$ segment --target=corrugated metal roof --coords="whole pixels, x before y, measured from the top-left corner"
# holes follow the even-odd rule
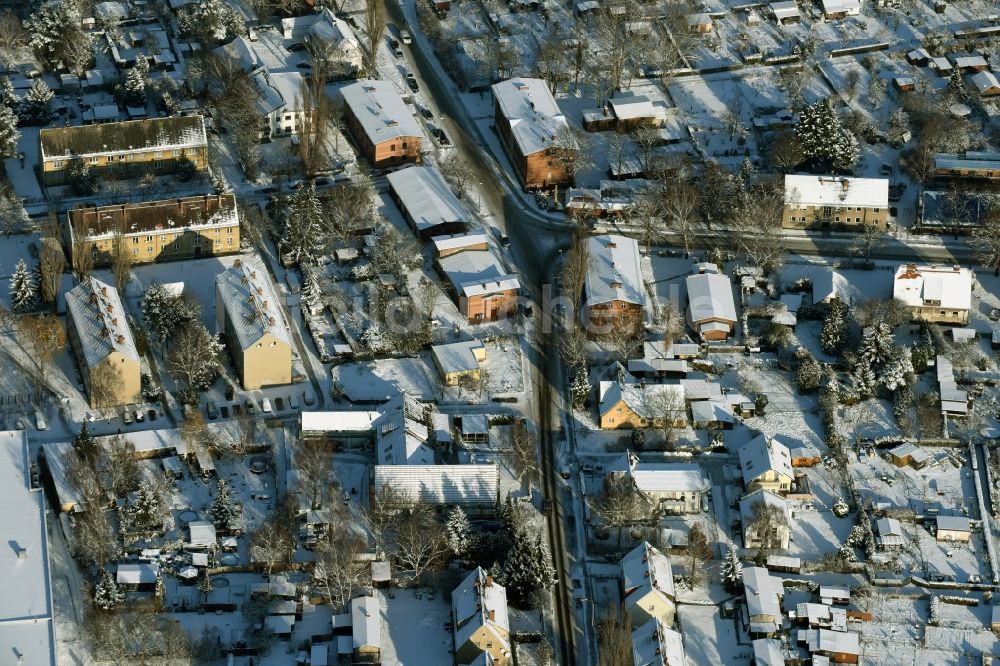
[[[479,465],[375,465],[373,475],[374,488],[390,487],[414,497],[418,500],[438,505],[473,505],[491,506],[497,501],[498,485],[498,467],[494,464]]]

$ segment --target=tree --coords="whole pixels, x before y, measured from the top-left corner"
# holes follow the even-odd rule
[[[665,447],[671,450],[675,448],[677,443],[676,430],[679,422],[684,421],[685,411],[685,402],[681,393],[671,390],[672,387],[665,385],[647,385],[642,392],[642,406],[652,426],[660,430]]]
[[[178,25],[182,33],[197,35],[201,41],[208,43],[224,42],[231,38],[246,34],[246,28],[242,12],[222,0],[199,0],[186,6],[178,21]]]
[[[823,377],[823,372],[822,367],[816,359],[807,350],[803,349],[797,354],[799,363],[796,373],[796,383],[800,393],[805,393],[813,391],[819,388]]]
[[[72,443],[73,449],[81,460],[92,466],[96,463],[101,450],[94,436],[90,433],[86,421],[84,421],[78,434],[74,436]]]
[[[323,209],[317,196],[314,183],[310,181],[307,185],[300,187],[292,197],[285,225],[285,233],[280,245],[283,257],[287,261],[298,265],[315,262],[319,248],[318,244],[323,226]]]
[[[680,238],[685,251],[685,256],[690,255],[698,232],[699,191],[686,181],[665,173],[660,177],[666,179],[653,189],[655,199],[654,210],[660,214],[666,222],[668,230]]]
[[[472,535],[472,528],[465,513],[461,508],[456,506],[449,512],[446,525],[446,535],[448,547],[455,556],[461,558],[468,552]]]
[[[54,93],[42,78],[36,78],[27,92],[21,104],[21,115],[26,123],[36,125],[45,125],[51,120],[51,103]]]
[[[116,288],[120,297],[124,300],[126,296],[125,288],[131,280],[130,273],[135,259],[129,238],[123,222],[114,230],[112,238],[111,263]]]
[[[618,532],[617,544],[621,546],[624,527],[649,515],[649,506],[645,499],[639,492],[630,478],[623,475],[615,475],[607,479],[603,493],[593,500],[597,511],[605,524],[610,528],[617,528]]]
[[[729,546],[722,567],[722,579],[726,586],[731,589],[739,585],[742,579],[743,566],[734,548]]]
[[[0,55],[4,59],[0,61],[0,66],[6,70],[12,69],[16,63],[6,56],[16,57],[18,50],[27,44],[27,37],[17,13],[9,12],[0,16]]]
[[[364,38],[361,44],[362,62],[362,69],[366,78],[374,78],[377,73],[378,52],[384,37],[387,21],[385,5],[378,0],[365,0],[365,27],[363,33]]]
[[[857,139],[852,132],[843,126],[828,97],[802,110],[799,120],[795,128],[795,135],[801,143],[804,155],[821,163],[841,170],[849,168],[857,159],[859,151]]]
[[[28,43],[45,65],[53,70],[61,63],[79,73],[82,65],[86,65],[91,58],[91,37],[82,30],[82,15],[75,0],[50,0],[41,4],[23,24],[28,34]]]
[[[534,591],[550,589],[555,581],[554,569],[551,563],[549,550],[538,531],[524,524],[517,527],[512,533],[511,547],[497,574],[497,581],[505,586],[510,597],[515,600],[527,600]]]
[[[789,527],[787,517],[780,507],[758,499],[751,507],[752,517],[748,523],[745,532],[753,534],[758,550],[756,559],[762,561],[773,550],[780,547],[782,543],[782,537]]]
[[[993,204],[977,226],[973,229],[970,241],[974,255],[979,263],[986,269],[993,269],[995,276],[1000,276],[1000,206]]]
[[[13,109],[5,105],[0,105],[0,156],[7,157],[14,155],[17,150],[17,142],[20,137],[20,132],[17,127],[18,119],[17,115]]]
[[[840,354],[847,342],[847,318],[848,310],[847,306],[840,298],[835,296],[829,302],[827,311],[824,317],[820,340],[823,352],[832,357]]]
[[[912,374],[912,366],[908,348],[902,354],[895,345],[891,327],[883,322],[864,328],[863,335],[856,364],[852,372],[859,394],[863,397],[870,397],[880,385],[892,384],[890,391],[902,384],[902,375]]]
[[[593,166],[592,141],[580,130],[567,123],[558,126],[553,135],[546,154],[552,159],[554,164],[561,166],[572,183],[581,172]]]
[[[128,508],[127,515],[132,528],[141,531],[162,531],[165,514],[170,510],[165,504],[158,490],[151,481],[145,480],[140,486],[133,501]]]
[[[34,307],[38,299],[38,287],[33,275],[28,269],[26,263],[23,259],[19,259],[9,283],[10,298],[14,312],[26,312]]]
[[[197,320],[200,315],[200,306],[196,300],[173,295],[161,283],[153,283],[146,291],[141,301],[141,308],[144,320],[150,331],[158,337],[161,344],[166,344],[177,331]]]
[[[623,607],[611,610],[602,618],[598,622],[598,633],[600,649],[598,655],[597,666],[621,666],[633,660],[633,634],[631,623],[626,612]]]
[[[365,518],[372,531],[376,541],[376,552],[380,554],[384,552],[385,546],[390,532],[403,518],[404,514],[412,509],[415,503],[415,499],[404,491],[390,485],[381,485],[375,487],[369,494],[369,506],[365,514]]]
[[[146,84],[145,75],[140,67],[136,66],[128,70],[120,87],[119,92],[122,101],[127,106],[144,106],[146,102]]]
[[[513,464],[517,481],[522,483],[526,480],[529,486],[537,479],[538,473],[537,439],[529,429],[524,420],[517,419],[511,427],[511,445],[513,453]]]
[[[260,146],[260,116],[257,110],[257,105],[260,99],[260,93],[250,77],[244,70],[236,69],[229,77],[221,95],[214,100],[219,108],[225,126],[232,140],[240,166],[248,180],[252,181],[257,178],[262,157]]]
[[[93,601],[95,606],[100,609],[106,611],[111,610],[117,605],[125,600],[125,593],[119,589],[114,578],[107,568],[102,570],[100,579],[94,589]]]
[[[127,438],[119,433],[108,438],[101,451],[101,466],[106,482],[106,486],[118,497],[122,497],[139,487],[141,478],[141,470],[139,462],[135,454],[135,445]]]
[[[581,409],[586,403],[592,388],[588,379],[586,367],[577,367],[570,389],[574,406]]]
[[[239,533],[243,527],[243,508],[235,502],[227,482],[220,479],[217,483],[217,491],[211,507],[211,513],[214,524],[225,533]]]
[[[470,180],[474,178],[476,173],[471,163],[461,154],[456,152],[452,152],[439,161],[439,170],[451,186],[459,200],[464,198],[465,190]]]
[[[747,256],[751,263],[761,268],[766,274],[778,268],[783,260],[785,249],[783,240],[779,230],[781,222],[781,212],[784,206],[784,194],[775,181],[762,180],[750,184],[738,192],[735,204],[729,213],[735,232],[735,240],[738,246]]]
[[[419,583],[424,575],[442,562],[448,551],[445,529],[434,517],[433,510],[429,505],[416,504],[406,517],[396,525],[393,543],[393,556],[399,569],[407,573],[410,579]]]
[[[221,356],[224,349],[223,344],[217,335],[210,333],[201,322],[191,322],[181,329],[176,338],[169,360],[168,366],[172,374],[185,384],[187,391],[195,393],[206,390],[216,378]]]
[[[866,264],[870,263],[870,259],[872,251],[883,245],[886,240],[886,231],[876,222],[870,222],[866,221],[863,225],[862,229],[858,232],[850,247],[852,253],[863,257]]]
[[[702,572],[702,563],[711,558],[711,547],[705,532],[699,524],[695,524],[690,527],[688,538],[688,543],[686,547],[686,553],[689,565],[688,576],[690,589],[694,589],[700,580]]]
[[[50,314],[27,316],[20,320],[19,327],[22,344],[27,346],[29,354],[35,366],[36,389],[39,394],[46,383],[48,371],[52,364],[56,352],[65,348],[66,344],[66,331],[61,321],[57,316]]]
[[[77,155],[71,155],[67,162],[64,180],[74,194],[80,196],[89,196],[97,191],[99,183],[96,175],[92,169]]]
[[[295,511],[287,496],[283,496],[273,514],[261,524],[250,536],[249,549],[251,560],[264,565],[269,576],[276,567],[283,566],[291,562],[297,547],[297,536],[298,522]]]
[[[348,524],[339,523],[331,526],[327,534],[321,537],[314,550],[315,561],[312,570],[312,582],[320,589],[336,611],[345,609],[351,598],[354,590],[370,582],[370,567],[362,556],[366,550],[365,540],[355,533]]]
[[[46,229],[46,236],[41,239],[41,247],[39,251],[39,283],[42,300],[46,303],[54,306],[58,297],[66,264],[65,256],[57,236],[58,232],[58,227]]]

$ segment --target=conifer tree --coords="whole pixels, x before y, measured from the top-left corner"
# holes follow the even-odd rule
[[[19,259],[15,267],[14,273],[10,279],[10,296],[14,312],[25,312],[34,307],[38,299],[38,289],[37,282],[23,259]]]

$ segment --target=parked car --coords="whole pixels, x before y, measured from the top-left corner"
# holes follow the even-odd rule
[[[552,511],[552,502],[549,498],[544,498],[542,504],[542,513],[545,515],[550,515]]]
[[[414,75],[412,73],[408,73],[406,76],[407,83],[411,90],[411,91],[415,92],[419,92],[419,86],[416,80]]]
[[[412,43],[412,39],[409,31],[404,29],[400,31],[400,39],[402,43],[408,45]]]
[[[295,395],[290,395],[288,399],[288,405],[290,409],[294,410],[298,410],[300,405],[298,400]]]
[[[121,418],[125,425],[131,425],[133,422],[133,416],[130,410],[126,409],[123,410]]]
[[[428,120],[433,118],[433,112],[429,108],[425,107],[421,107],[420,112],[423,117]]]
[[[133,407],[134,419],[137,424],[145,420],[145,416],[142,410],[137,407]]]
[[[302,393],[303,395],[303,400],[306,406],[311,406],[315,404],[315,400],[309,392],[304,390]]]
[[[251,398],[247,398],[244,403],[247,414],[255,414],[256,410],[256,407],[253,400]]]
[[[267,414],[272,412],[272,406],[270,400],[267,398],[262,398],[261,403],[261,408],[263,413]]]
[[[209,401],[206,406],[206,411],[209,418],[215,420],[218,416],[218,411],[216,405],[213,401]]]

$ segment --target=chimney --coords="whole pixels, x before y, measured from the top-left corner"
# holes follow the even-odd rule
[[[22,546],[18,546],[17,551],[18,559],[23,560],[27,559],[27,549]]]
[[[118,321],[116,317],[114,318],[112,318],[112,325],[116,326],[118,325]]]
[[[276,324],[276,320],[274,317],[270,317],[269,320],[269,325],[271,326],[275,326]]]
[[[124,344],[125,340],[125,337],[122,335],[118,335],[117,338],[117,342],[120,344]]]
[[[107,296],[107,288],[106,286],[102,286],[101,289],[101,293],[103,296]]]
[[[495,621],[495,610],[491,609],[490,611],[489,609],[489,620],[491,621]]]
[[[491,586],[493,581],[493,577],[492,574],[487,574],[486,579],[485,585],[486,587],[490,587]]]
[[[256,271],[254,270],[255,271],[251,271],[250,274],[251,279],[256,279]]]
[[[236,259],[233,264],[234,267],[238,267],[241,266],[241,261],[240,259]]]
[[[850,186],[850,181],[846,178],[841,181],[841,182],[843,190],[848,190]]]
[[[114,310],[113,305],[109,304],[106,307],[106,311],[110,314],[111,312],[112,314]]]
[[[610,284],[611,288],[616,289],[620,288],[622,287],[622,283],[618,281],[612,281]]]

